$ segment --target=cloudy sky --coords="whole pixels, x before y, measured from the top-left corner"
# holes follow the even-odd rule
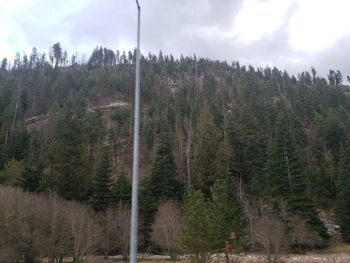
[[[191,55],[229,61],[237,60],[244,64],[258,66],[270,65],[296,73],[314,66],[321,75],[325,75],[329,69],[340,69],[344,75],[350,75],[350,0],[139,0],[142,8],[141,50],[145,55],[149,52],[158,53],[160,49],[165,53]],[[134,0],[11,0],[0,0],[0,58],[6,57],[12,60],[16,52],[29,54],[33,45],[40,51],[47,51],[52,44],[59,42],[70,54],[75,53],[89,55],[92,49],[99,44],[114,49],[129,50],[134,48],[136,40],[136,6]]]

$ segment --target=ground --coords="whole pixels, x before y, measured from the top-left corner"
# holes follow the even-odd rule
[[[279,259],[281,263],[350,263],[350,245],[344,245],[343,247],[333,248],[328,251],[321,253],[309,253],[305,255],[281,255]],[[264,255],[254,254],[243,254],[239,255],[232,255],[230,258],[230,262],[235,263],[259,263],[266,262],[266,258]],[[147,263],[172,263],[167,257],[163,256],[144,256],[137,261]],[[103,257],[89,257],[85,263],[112,263],[116,262],[123,263],[127,263],[129,262],[124,262],[118,257],[112,257],[108,260],[104,260]],[[211,257],[210,263],[226,263],[225,259],[224,254],[217,254]],[[192,261],[183,258],[175,262],[178,263],[189,263]]]
[[[336,241],[327,249],[321,253],[314,252],[310,252],[304,255],[291,254],[285,255],[280,255],[280,262],[283,263],[350,263],[350,244],[346,244],[340,241]],[[261,263],[266,262],[266,256],[259,254],[242,254],[238,255],[230,255],[230,263]],[[171,263],[168,256],[154,255],[140,255],[138,261],[144,263]],[[121,260],[121,256],[111,256],[108,260],[104,260],[102,256],[92,256],[86,259],[86,263],[129,263]],[[224,254],[216,254],[211,257],[210,263],[226,263]],[[191,262],[189,258],[182,257],[182,258],[175,262],[178,263],[189,263]],[[65,262],[70,262],[72,261],[66,258]]]

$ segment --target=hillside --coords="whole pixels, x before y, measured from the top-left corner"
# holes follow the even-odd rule
[[[273,230],[287,228],[292,236],[288,242],[288,249],[303,251],[310,248],[327,246],[330,236],[323,222],[340,225],[340,232],[346,240],[350,240],[350,198],[349,192],[350,150],[350,114],[349,87],[342,84],[341,72],[331,70],[327,80],[319,76],[314,68],[294,76],[275,68],[257,68],[242,66],[237,62],[229,63],[194,57],[181,57],[160,54],[141,57],[141,176],[142,250],[157,251],[164,249],[151,236],[158,205],[167,200],[177,200],[188,218],[191,213],[191,197],[207,207],[215,206],[215,187],[222,188],[217,182],[224,181],[228,191],[226,199],[233,203],[223,211],[234,210],[227,228],[217,240],[225,241],[234,228],[241,247],[248,249],[265,249],[262,241],[253,236],[264,224]],[[112,204],[122,202],[127,206],[130,202],[130,184],[132,152],[134,73],[134,53],[116,52],[106,48],[96,48],[86,63],[77,63],[77,58],[62,55],[62,48],[56,44],[50,53],[49,60],[35,49],[29,56],[17,57],[11,69],[3,59],[0,75],[0,183],[32,192],[55,192],[66,200],[80,201],[100,212]],[[185,251],[191,252],[191,238],[184,241]],[[308,232],[307,237],[300,237],[299,232]],[[220,241],[213,250],[224,247]],[[114,196],[109,194],[115,187]]]

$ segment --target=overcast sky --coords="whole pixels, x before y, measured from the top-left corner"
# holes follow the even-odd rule
[[[164,54],[171,53],[177,57],[181,54],[194,55],[231,62],[235,60],[247,65],[260,66],[270,65],[296,73],[314,66],[320,75],[326,75],[329,69],[340,69],[345,77],[350,74],[350,0],[139,0],[142,8],[141,50],[145,55],[149,52],[158,53],[161,49]],[[70,54],[75,53],[89,55],[94,47],[101,45],[112,49],[129,50],[134,48],[136,40],[136,6],[133,0],[0,0],[0,58],[6,57],[12,60],[16,52],[29,54],[34,45],[40,52],[47,51],[52,44],[59,42]]]

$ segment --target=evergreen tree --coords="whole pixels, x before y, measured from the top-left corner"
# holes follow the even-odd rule
[[[211,222],[215,231],[212,240],[211,244],[213,249],[220,253],[225,246],[225,241],[228,241],[232,232],[234,232],[237,238],[241,236],[243,227],[241,222],[240,211],[240,207],[238,202],[233,194],[230,190],[226,181],[224,180],[218,180],[211,189],[212,199],[210,203],[211,213],[212,217]]]
[[[51,143],[49,147],[49,158],[51,162],[51,174],[42,179],[47,181],[46,187],[52,188],[54,190],[62,196],[67,199],[85,200],[87,198],[86,193],[87,187],[89,180],[89,172],[90,168],[87,148],[82,135],[81,120],[84,115],[84,106],[81,100],[77,97],[71,94],[65,101],[65,103],[56,115],[57,120],[54,126]]]
[[[300,153],[298,150],[296,128],[292,126],[293,122],[291,113],[287,112],[282,112],[278,114],[276,125],[276,140],[271,144],[270,149],[269,159],[267,163],[268,180],[270,185],[269,191],[272,196],[287,196],[291,193],[303,193],[305,190],[305,172],[303,169],[303,163],[301,162]]]
[[[269,189],[268,190],[269,194],[274,198],[281,198],[287,200],[290,213],[294,214],[298,214],[307,221],[310,225],[320,236],[326,243],[330,237],[323,223],[320,219],[316,209],[316,203],[306,194],[305,173],[305,164],[303,164],[300,152],[297,151],[297,135],[298,131],[290,125],[293,123],[290,119],[292,116],[287,112],[283,112],[278,115],[276,127],[276,138],[271,147],[269,159],[266,167],[268,174]]]
[[[170,135],[166,133],[163,133],[155,156],[150,175],[145,178],[142,194],[141,208],[144,217],[143,226],[145,246],[148,246],[151,228],[159,201],[170,200],[176,200],[180,201],[182,199],[183,189],[183,185],[176,177],[177,174],[175,160],[173,155]]]
[[[223,179],[225,175],[228,168],[228,150],[223,143],[222,139],[221,132],[216,126],[211,116],[208,112],[204,112],[198,128],[199,132],[196,143],[197,143],[197,147],[196,152],[197,156],[195,164],[195,172],[194,170],[195,177],[193,181],[196,188],[201,189],[207,198],[211,197],[210,196],[210,189],[217,179]]]
[[[336,214],[337,220],[340,226],[340,231],[344,239],[349,242],[350,240],[350,154],[348,149],[342,148],[341,151],[340,158],[338,166],[337,191],[336,200]]]
[[[109,205],[111,200],[111,195],[109,187],[111,172],[111,170],[109,152],[106,148],[102,153],[102,157],[99,164],[94,182],[94,190],[92,198],[92,206],[95,211],[100,212],[105,212]]]
[[[209,204],[205,200],[204,194],[199,190],[194,192],[190,192],[186,200],[184,205],[185,217],[181,242],[185,253],[194,254],[196,262],[205,262],[207,258],[208,254],[213,248],[212,238],[215,234],[215,229],[213,226],[212,213]]]
[[[128,206],[130,206],[131,202],[131,184],[129,179],[126,175],[125,168],[123,167],[122,166],[117,176],[116,181],[113,185],[111,190],[112,202],[112,206],[116,206],[120,204]]]
[[[244,184],[248,187],[249,193],[258,198],[262,196],[262,191],[264,188],[265,182],[265,178],[263,170],[266,159],[265,148],[262,132],[260,129],[257,119],[248,107],[242,106],[242,109],[238,118],[238,120],[232,120],[230,126],[230,140],[233,151],[232,157],[232,161],[230,165],[230,170],[235,180],[240,186]]]
[[[27,164],[24,165],[24,167],[20,180],[20,186],[25,190],[31,192],[35,192],[40,190],[40,183],[42,179],[43,175],[42,167],[34,167],[27,163]]]

